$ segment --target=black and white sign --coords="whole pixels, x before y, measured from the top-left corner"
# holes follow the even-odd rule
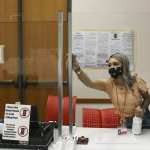
[[[72,45],[73,53],[77,55],[78,62],[79,62],[81,67],[92,67],[90,68],[105,67],[106,65],[106,61],[109,57],[110,55],[115,53],[118,52],[123,53],[128,56],[129,59],[131,64],[131,69],[135,68],[134,67],[134,35],[133,31],[96,31],[92,30],[88,31],[84,31],[80,30],[82,31],[75,31],[73,32],[72,41],[73,44]]]
[[[5,112],[4,123],[3,134],[2,138],[6,140],[13,140],[24,141],[28,141],[29,137],[29,127],[30,115],[31,107],[30,105],[26,105],[10,104],[6,104],[5,107]]]

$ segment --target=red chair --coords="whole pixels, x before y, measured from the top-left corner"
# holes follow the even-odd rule
[[[101,111],[101,117],[102,121],[101,119],[102,124],[102,128],[115,128],[119,126],[120,124],[120,118],[119,114],[118,114],[116,109],[114,108],[106,108],[108,109],[103,109],[99,110]]]
[[[46,107],[46,114],[45,121],[58,121],[58,96],[48,96],[48,99]],[[63,125],[68,125],[69,123],[69,114],[68,116],[69,112],[68,114],[69,109],[68,108],[68,104],[69,100],[68,97],[64,97],[63,100],[62,104],[63,106],[62,110],[63,114]],[[75,95],[72,99],[72,108],[73,108],[72,112],[73,116],[72,115],[73,124],[75,124],[75,110],[76,98]]]
[[[115,108],[100,109],[84,108],[83,109],[83,127],[87,127],[100,128],[115,128],[119,126],[120,122],[120,117]]]
[[[101,117],[99,109],[85,108],[84,107],[82,111],[84,112],[82,113],[83,117],[82,115],[83,121],[83,127],[90,127],[97,128],[101,128]]]

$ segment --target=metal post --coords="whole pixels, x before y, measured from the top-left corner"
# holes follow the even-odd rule
[[[72,9],[71,11],[72,5],[72,0],[69,0],[68,3],[68,63],[69,61],[68,66],[68,83],[69,99],[69,133],[71,137],[72,135],[72,129],[73,125],[72,121],[73,123],[72,118]]]
[[[22,12],[23,14],[23,0],[18,0],[18,63],[17,61],[18,67],[17,83],[18,88],[17,86],[18,90],[18,96],[19,100],[23,103],[24,95],[24,81],[23,72],[24,74],[23,69],[23,20],[22,16],[23,18]]]
[[[58,73],[57,71],[58,77],[58,96],[59,100],[58,109],[59,109],[58,114],[58,133],[60,137],[62,134],[62,108],[63,92],[63,12],[58,12],[58,18],[57,16],[58,20]]]

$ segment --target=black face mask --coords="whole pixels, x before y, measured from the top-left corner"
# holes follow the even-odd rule
[[[123,71],[122,67],[114,67],[116,68],[111,68],[109,69],[109,73],[111,77],[116,78],[120,75],[122,75]]]

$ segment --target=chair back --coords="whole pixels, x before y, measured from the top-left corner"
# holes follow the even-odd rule
[[[101,128],[101,115],[99,109],[85,108],[84,107],[82,111],[83,116],[82,114],[83,122],[83,127],[90,127],[97,128]]]
[[[115,128],[119,126],[120,124],[120,117],[115,108],[98,109],[92,108],[83,108],[82,113],[83,123],[83,127],[87,127],[100,128]]]
[[[116,109],[114,108],[108,108],[104,109],[99,110],[101,111],[101,114],[102,118],[101,116],[102,120],[102,128],[115,128],[119,126],[120,124],[120,115],[118,114]]]
[[[48,96],[48,98],[46,106],[46,114],[45,121],[56,121],[57,123],[58,119],[58,96]],[[63,97],[62,107],[63,119],[63,125],[69,125],[69,105],[68,107],[69,101],[69,97]],[[74,97],[76,96],[72,97],[72,119],[74,125],[75,123],[75,109],[76,101],[76,97]]]

